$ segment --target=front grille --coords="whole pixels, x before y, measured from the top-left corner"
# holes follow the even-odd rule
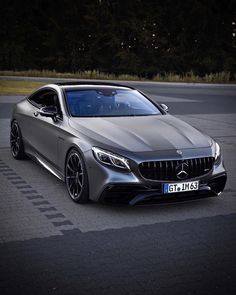
[[[214,161],[214,157],[206,157],[202,158],[198,158],[182,160],[155,161],[143,162],[139,164],[139,170],[141,174],[144,178],[152,180],[177,181],[198,177],[208,173],[213,167]],[[177,176],[176,175],[183,170],[185,171]],[[183,166],[180,165],[183,164]]]

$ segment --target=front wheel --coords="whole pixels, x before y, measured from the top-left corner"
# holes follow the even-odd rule
[[[18,160],[19,159],[24,159],[26,156],[24,150],[24,146],[22,136],[19,125],[18,124],[16,121],[13,121],[11,125],[10,140],[11,152],[13,157]]]
[[[82,157],[79,152],[75,149],[72,149],[69,153],[67,157],[65,168],[65,180],[67,189],[70,196],[72,200],[76,202],[81,204],[83,203],[87,203],[89,200],[89,193],[88,176],[86,166],[84,161]]]

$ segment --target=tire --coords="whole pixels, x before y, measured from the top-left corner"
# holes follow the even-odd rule
[[[69,153],[66,160],[65,169],[65,181],[68,193],[71,198],[74,202],[82,204],[90,202],[89,201],[89,184],[87,170],[84,160],[80,153],[76,149],[72,149]]]
[[[13,121],[11,125],[10,139],[10,143],[11,151],[13,157],[18,160],[25,159],[26,157],[26,155],[24,151],[24,146],[21,131],[19,125],[16,121]]]

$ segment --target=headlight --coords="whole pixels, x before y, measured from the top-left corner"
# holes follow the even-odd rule
[[[123,157],[101,149],[96,147],[94,147],[92,148],[95,158],[101,163],[107,165],[114,166],[112,167],[123,169],[127,171],[130,171],[129,160]]]
[[[217,161],[220,157],[220,148],[219,144],[215,142],[215,161]]]

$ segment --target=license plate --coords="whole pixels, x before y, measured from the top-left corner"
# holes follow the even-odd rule
[[[164,193],[166,194],[170,193],[174,193],[190,191],[194,191],[199,189],[199,181],[191,181],[193,182],[189,182],[173,183],[168,183],[164,184]]]

